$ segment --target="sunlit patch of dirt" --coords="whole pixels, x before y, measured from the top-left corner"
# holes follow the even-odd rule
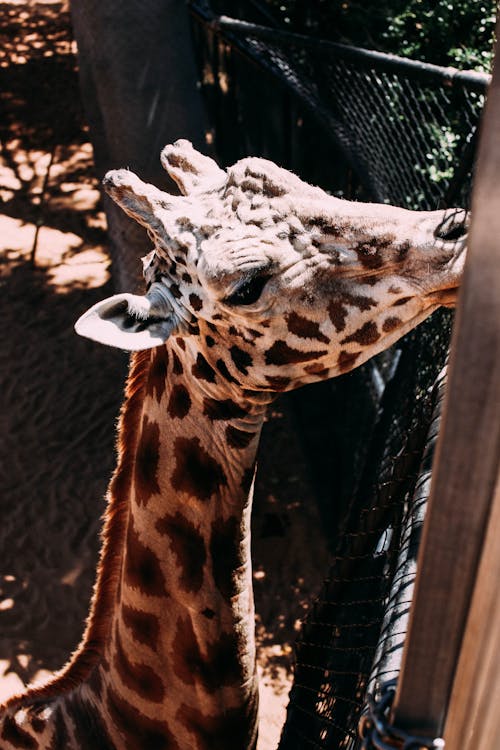
[[[96,180],[93,176],[92,150],[88,142],[59,146],[51,153],[33,149],[25,150],[19,140],[15,139],[5,144],[0,159],[0,195],[3,199],[0,208],[0,252],[11,260],[21,259],[30,260],[34,267],[49,271],[47,280],[62,292],[74,284],[83,287],[100,286],[109,278],[109,259],[106,247],[105,218],[100,206],[100,194]]]
[[[14,664],[4,659],[0,659],[0,702],[3,702],[12,696],[22,692],[27,682],[33,685],[38,685],[47,681],[54,674],[50,671],[45,669],[38,669],[33,673],[31,667],[33,658],[29,655],[20,653],[16,655],[16,659]],[[26,675],[26,679],[22,680],[22,675]]]
[[[0,2],[2,25],[0,29],[0,95],[5,113],[0,123],[0,254],[10,260],[29,260],[35,268],[47,270],[47,281],[61,293],[73,286],[84,288],[102,285],[109,276],[109,260],[107,256],[104,215],[99,205],[100,195],[97,181],[93,173],[92,150],[84,122],[79,93],[74,43],[72,39],[67,2]]]
[[[89,288],[102,286],[109,278],[110,260],[106,249],[103,245],[88,247],[81,237],[71,232],[65,232],[46,226],[37,228],[34,224],[0,214],[0,254],[10,261],[30,260],[35,249],[33,266],[47,271],[47,283],[55,288],[60,294],[74,288]]]

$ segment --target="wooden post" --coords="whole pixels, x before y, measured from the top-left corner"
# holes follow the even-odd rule
[[[500,599],[499,593],[500,571],[500,480],[496,489],[495,498],[476,584],[452,692],[444,735],[446,750],[492,750],[498,747],[500,735]]]
[[[495,584],[500,580],[500,541],[492,541],[494,523],[498,526],[499,507],[492,507],[499,469],[500,436],[500,60],[497,41],[497,63],[489,93],[482,129],[472,206],[472,223],[466,268],[458,308],[451,350],[448,387],[427,515],[419,557],[417,579],[402,667],[391,720],[398,727],[423,736],[438,736],[442,733],[472,596],[476,589],[459,672],[461,681],[476,679],[491,652],[500,660],[500,616],[497,593],[490,574],[476,583],[478,571],[493,570]],[[486,682],[494,674],[490,669],[481,676],[482,702],[478,700],[473,725],[464,719],[459,726],[472,732],[487,714],[486,700],[494,688]],[[468,710],[464,699],[472,700],[474,684],[459,685],[457,676],[452,716]],[[452,728],[449,721],[450,750],[468,747]],[[480,744],[476,733],[474,748],[492,749],[499,741]],[[478,606],[485,606],[483,617],[495,617],[495,623],[481,622]],[[485,640],[480,647],[474,640],[479,636]],[[490,706],[490,712],[498,709],[498,701]],[[485,538],[487,547],[481,560]],[[500,26],[497,21],[497,40],[500,32]],[[495,688],[498,694],[498,670]],[[477,655],[471,654],[475,644]]]

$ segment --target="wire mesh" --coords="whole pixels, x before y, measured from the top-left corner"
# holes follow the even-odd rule
[[[224,36],[224,44],[218,51],[218,83],[223,77],[226,84],[224,95],[228,101],[234,49],[247,56],[285,85],[311,111],[358,175],[367,197],[373,200],[422,209],[432,209],[444,204],[465,203],[467,199],[467,175],[461,177],[459,186],[452,180],[465,158],[469,178],[478,119],[483,105],[488,75],[423,64],[297,35],[223,18],[215,26]],[[239,79],[233,95],[240,100],[250,83]]]
[[[416,572],[416,557],[429,489],[433,447],[436,439],[452,316],[443,310],[402,340],[395,349],[348,375],[303,391],[296,400],[299,420],[328,505],[326,516],[332,528],[334,554],[331,569],[297,640],[295,676],[279,750],[331,749],[354,750],[360,747],[357,728],[368,691],[377,693],[383,680],[398,675]],[[488,77],[409,61],[214,16],[208,4],[196,3],[196,32],[205,89],[214,111],[214,145],[230,160],[247,152],[271,157],[339,195],[424,209],[468,204],[477,129]],[[327,468],[314,463],[317,444],[327,436],[332,458]],[[312,425],[314,413],[329,425],[325,430]]]
[[[429,457],[421,464],[431,427],[435,428],[433,409],[436,398],[434,384],[444,365],[451,319],[445,312],[405,340],[394,376],[389,380],[380,405],[379,418],[373,432],[357,493],[352,499],[329,576],[297,642],[297,665],[281,748],[297,748],[305,746],[327,748],[355,748],[357,744],[357,724],[367,689],[375,690],[388,673],[392,676],[398,671],[415,571],[415,555],[428,488]]]
[[[316,96],[334,115],[330,119],[347,153],[369,186],[373,199],[424,209],[437,207],[449,187],[454,168],[469,142],[473,139],[482,99],[475,91],[437,88],[424,81],[412,80],[403,74],[369,66],[367,61],[361,65],[345,59],[322,50],[321,55],[310,61],[311,74],[322,80],[322,87],[316,87]],[[306,66],[306,62],[295,57],[301,69]],[[460,122],[455,118],[460,112]]]

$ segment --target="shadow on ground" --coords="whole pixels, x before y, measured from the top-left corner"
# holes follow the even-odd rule
[[[100,520],[104,507],[104,492],[114,461],[114,421],[119,407],[126,364],[126,356],[117,351],[96,347],[74,335],[72,330],[76,311],[84,309],[100,297],[103,290],[69,290],[65,295],[57,294],[46,282],[46,272],[33,270],[28,262],[8,265],[4,261],[1,268],[1,297],[4,336],[0,353],[0,412],[2,439],[0,449],[0,508],[2,520],[2,548],[0,582],[0,657],[8,661],[7,671],[12,670],[24,681],[32,678],[40,668],[55,670],[77,644],[86,614],[94,576]]]

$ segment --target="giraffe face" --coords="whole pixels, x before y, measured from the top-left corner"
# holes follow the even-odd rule
[[[356,203],[333,198],[320,189],[303,183],[298,177],[266,160],[254,158],[244,159],[224,172],[182,140],[164,150],[162,161],[185,195],[176,198],[144,183],[126,169],[108,173],[104,187],[125,211],[147,228],[155,248],[143,261],[148,290],[146,296],[118,295],[95,306],[76,324],[81,334],[128,349],[146,348],[162,343],[169,335],[194,336],[207,361],[222,361],[228,377],[248,390],[283,390],[348,371],[390,345],[442,304],[453,305],[464,259],[466,215],[461,211],[414,212],[386,205]]]

